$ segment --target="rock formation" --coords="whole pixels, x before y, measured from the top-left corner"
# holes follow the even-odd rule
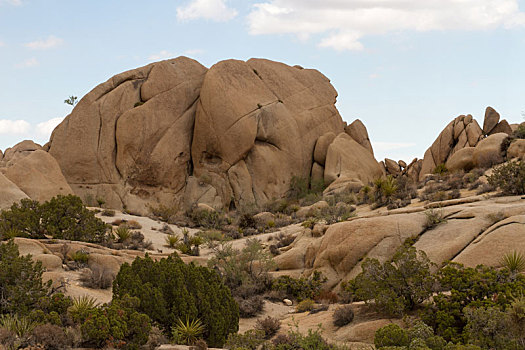
[[[101,198],[111,207],[146,213],[149,206],[161,204],[186,209],[200,202],[219,208],[263,203],[286,194],[292,177],[311,178],[332,182],[343,176],[347,180],[366,182],[382,174],[375,160],[366,128],[358,119],[346,128],[335,106],[337,93],[327,78],[316,70],[293,67],[263,59],[245,61],[229,60],[220,62],[208,69],[187,57],[178,57],[119,74],[94,89],[80,101],[73,111],[53,132],[49,145],[49,152],[58,162],[73,191],[82,197]],[[357,151],[357,155],[337,147],[340,143]]]

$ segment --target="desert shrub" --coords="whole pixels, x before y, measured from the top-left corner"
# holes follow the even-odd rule
[[[263,311],[264,307],[264,299],[259,295],[253,295],[249,296],[238,296],[234,298],[238,305],[240,317],[245,318],[255,317]]]
[[[58,326],[50,324],[43,324],[35,327],[32,332],[32,337],[34,342],[38,344],[43,345],[45,349],[52,350],[59,350],[67,348],[71,345],[66,334],[62,328]]]
[[[499,188],[505,195],[520,195],[525,194],[525,162],[521,161],[511,161],[494,168],[492,175],[488,176],[487,180],[490,185]]]
[[[233,295],[239,295],[242,288],[249,288],[255,295],[264,292],[270,284],[269,272],[275,265],[269,252],[265,251],[261,242],[256,239],[248,239],[245,244],[242,250],[234,249],[231,244],[225,244],[220,246],[215,252],[215,256],[208,261],[208,267],[217,269],[224,282],[232,291]]]
[[[494,307],[482,308],[484,307],[472,308],[468,307],[463,310],[467,323],[464,329],[464,334],[466,342],[479,346],[485,349],[508,349],[515,348],[511,333],[508,326],[507,315],[498,308]]]
[[[403,329],[396,324],[390,324],[386,326],[379,329],[375,332],[374,339],[374,345],[378,348],[382,348],[390,346],[408,346],[410,342],[407,331]]]
[[[297,304],[296,309],[296,311],[300,313],[304,312],[311,311],[314,309],[315,303],[313,300],[309,299],[305,299],[303,300]]]
[[[101,213],[102,216],[112,217],[115,216],[115,210],[109,209],[104,209]]]
[[[323,208],[316,213],[316,219],[325,221],[329,225],[334,224],[338,222],[345,221],[350,218],[356,216],[355,212],[356,208],[353,206],[343,205],[341,206],[331,206]]]
[[[71,298],[61,293],[54,293],[41,298],[40,299],[34,308],[30,313],[28,317],[33,321],[40,324],[47,323],[58,325],[63,325],[69,322],[67,315],[67,310],[72,306],[73,302]]]
[[[145,349],[150,350],[154,350],[160,347],[161,345],[169,343],[169,339],[164,334],[161,329],[155,326],[154,325],[151,329],[148,339],[147,343],[142,347]]]
[[[448,170],[445,164],[440,164],[436,166],[433,171],[434,174],[441,175],[445,174],[449,171]]]
[[[42,274],[44,271],[40,262],[33,263],[30,256],[20,256],[17,245],[13,241],[9,241],[0,245],[0,314],[11,313],[17,313],[22,315],[26,315],[34,308],[38,301],[48,293],[51,282],[44,284],[42,281]]]
[[[194,345],[197,341],[203,334],[205,330],[205,327],[199,319],[194,319],[190,320],[188,317],[184,322],[179,318],[176,324],[172,329],[172,335],[174,340],[177,344],[190,345]]]
[[[150,207],[150,211],[152,215],[156,217],[165,222],[169,222],[173,220],[176,216],[179,210],[178,207],[174,206],[168,206],[161,204],[157,207]]]
[[[521,139],[525,139],[525,123],[524,125],[523,123],[519,125],[517,129],[513,132],[513,136],[516,138]]]
[[[393,176],[389,175],[385,178],[379,178],[374,181],[373,194],[374,192],[374,203],[376,207],[380,207],[386,205],[388,205],[393,202],[396,193],[398,189],[397,181]]]
[[[232,240],[223,233],[223,232],[216,230],[206,230],[204,231],[200,231],[195,234],[196,237],[200,237],[208,248],[213,249],[217,248],[219,244]]]
[[[309,188],[309,179],[295,176],[291,178],[290,185],[288,192],[288,198],[293,199],[299,199],[303,198],[310,193]]]
[[[147,343],[151,326],[150,318],[145,314],[136,311],[140,302],[139,298],[130,297],[126,295],[119,299],[113,299],[111,304],[106,304],[100,307],[89,308],[84,313],[79,315],[77,319],[79,322],[84,346],[89,346],[98,348],[103,346],[114,347],[139,348],[137,347]]]
[[[495,187],[489,183],[482,183],[484,184],[480,184],[476,192],[477,195],[480,195],[485,193],[492,192],[496,190],[496,187]]]
[[[179,318],[200,319],[206,328],[203,337],[212,346],[221,346],[225,341],[228,334],[238,330],[238,307],[229,290],[223,283],[219,275],[214,270],[185,263],[176,255],[154,262],[147,254],[145,258],[136,258],[131,265],[127,264],[122,265],[113,285],[113,293],[114,299],[119,299],[128,294],[139,299],[138,311],[147,314],[167,331],[174,325]]]
[[[362,271],[354,280],[352,284],[353,291],[358,298],[372,304],[376,309],[389,315],[402,315],[405,311],[412,310],[430,296],[433,290],[435,280],[430,270],[433,265],[423,251],[418,251],[407,244],[397,250],[392,259],[382,264],[376,259],[365,259],[362,265]]]
[[[275,335],[279,330],[281,326],[281,322],[276,318],[269,316],[265,317],[267,318],[258,319],[256,323],[255,328],[257,330],[263,331],[266,339],[269,339]]]
[[[81,265],[87,265],[87,264],[89,260],[89,253],[83,250],[79,250],[71,254],[70,259],[71,257],[71,260]]]
[[[126,226],[130,229],[133,230],[139,230],[143,227],[142,226],[138,221],[134,220],[130,220],[126,222]]]
[[[45,238],[45,231],[40,223],[41,215],[41,207],[38,201],[27,199],[22,199],[19,203],[15,203],[7,210],[2,210],[0,213],[0,236],[2,239],[13,238],[12,235],[31,238]]]
[[[465,341],[463,331],[467,323],[467,319],[463,312],[464,307],[497,307],[502,310],[513,302],[515,296],[525,291],[525,277],[521,275],[514,275],[507,269],[498,270],[480,265],[475,268],[466,268],[459,264],[453,263],[447,263],[437,274],[437,279],[442,291],[433,296],[433,302],[427,306],[422,316],[423,321],[432,327],[437,334],[452,342],[456,343]]]
[[[181,253],[194,256],[200,256],[200,245],[204,244],[204,239],[198,235],[190,236],[188,229],[182,229],[183,238],[180,242],[175,245],[175,249],[179,250]],[[171,237],[168,239],[172,239]]]
[[[354,318],[354,313],[352,307],[349,305],[345,305],[336,309],[333,315],[333,324],[337,327],[342,327],[352,322]]]
[[[192,350],[206,350],[208,349],[208,345],[207,344],[204,340],[200,339],[196,341]]]
[[[242,349],[255,350],[259,348],[265,341],[265,333],[260,330],[249,330],[242,334],[234,333],[229,335],[225,345],[225,349]]]
[[[98,304],[96,300],[90,296],[84,295],[85,296],[80,296],[72,299],[72,304],[68,307],[67,311],[69,315],[70,315],[74,322],[80,322],[84,319],[88,317],[89,312],[93,309],[97,308]]]
[[[217,211],[213,211],[194,209],[188,213],[188,216],[197,227],[201,227],[207,229],[212,229],[216,230],[220,229],[227,224],[227,220],[223,214]]]
[[[308,278],[300,277],[302,278],[293,278],[287,275],[279,277],[273,281],[271,288],[278,291],[284,291],[287,297],[295,299],[299,301],[306,299],[315,299],[321,291],[322,285],[328,280],[320,272],[314,271],[313,275]]]
[[[104,241],[107,228],[105,223],[94,215],[94,213],[86,208],[79,197],[72,195],[63,196],[59,195],[41,205],[41,224],[45,229],[46,233],[54,238],[99,243]]]
[[[81,274],[80,278],[79,278],[83,286],[88,288],[95,289],[107,289],[111,287],[115,276],[108,268],[98,265],[91,268],[84,269]]]
[[[325,304],[333,304],[338,302],[339,300],[337,293],[331,291],[325,290],[321,290],[315,299],[316,301]]]
[[[444,216],[442,210],[430,209],[424,212],[424,213],[426,217],[426,221],[424,225],[425,229],[430,230],[447,221]]]
[[[7,349],[14,348],[14,344],[16,340],[16,334],[8,329],[3,327],[0,327],[0,346],[4,345]]]

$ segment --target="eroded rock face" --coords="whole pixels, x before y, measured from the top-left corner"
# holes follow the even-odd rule
[[[197,62],[184,56],[175,59],[159,62],[120,74],[98,86],[79,102],[71,114],[54,130],[49,146],[49,153],[56,158],[74,192],[82,197],[103,198],[109,207],[126,208],[137,213],[147,213],[148,206],[161,204],[188,208],[197,200],[218,208],[256,203],[260,204],[285,195],[293,176],[308,178],[312,171],[314,147],[320,136],[329,133],[336,135],[344,132],[344,124],[335,106],[337,93],[328,79],[316,70],[304,69],[262,59],[253,59],[246,62],[233,60],[220,62],[208,70]],[[189,187],[199,189],[199,193],[188,191]]]
[[[8,208],[15,202],[16,202],[29,197],[13,183],[0,172],[0,210]]]

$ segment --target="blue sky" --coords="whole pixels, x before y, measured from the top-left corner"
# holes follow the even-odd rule
[[[339,92],[338,107],[343,119],[350,122],[359,117],[367,126],[378,160],[385,157],[408,160],[422,155],[449,121],[460,114],[471,114],[482,123],[485,106],[492,106],[511,122],[521,122],[525,104],[525,0],[238,0],[124,1],[0,0],[0,149],[4,149],[24,139],[46,142],[53,127],[72,110],[62,101],[70,95],[83,96],[98,84],[118,73],[161,59],[185,55],[196,59],[208,67],[223,59],[261,57],[320,70],[329,78]]]

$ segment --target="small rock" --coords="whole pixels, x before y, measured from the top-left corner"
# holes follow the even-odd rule
[[[284,298],[283,303],[288,306],[293,306],[293,302],[289,299],[285,299]]]
[[[317,223],[319,224],[315,224],[312,231],[312,236],[315,237],[320,237],[324,235],[329,226],[325,224]]]

